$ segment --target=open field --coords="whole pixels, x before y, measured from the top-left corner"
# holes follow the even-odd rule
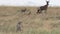
[[[36,12],[38,7],[26,7],[28,11],[28,12],[21,12],[20,10],[26,8],[24,7],[8,7],[0,6],[0,34],[60,34],[60,7],[49,7],[46,14],[44,12],[40,14],[37,14]],[[22,21],[22,32],[16,32],[16,26],[19,21]],[[28,14],[29,10],[30,12],[31,10],[31,14]]]

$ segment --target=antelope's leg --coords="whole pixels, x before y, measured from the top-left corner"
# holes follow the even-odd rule
[[[38,14],[40,10],[38,8],[37,12]]]
[[[39,13],[42,13],[42,10],[40,10]]]

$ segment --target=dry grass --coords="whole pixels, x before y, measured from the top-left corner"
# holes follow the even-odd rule
[[[60,26],[59,28],[60,24],[60,8],[58,7],[49,7],[46,14],[45,13],[39,14],[36,13],[37,9],[37,7],[27,7],[26,6],[27,10],[31,11],[31,13],[32,14],[28,15],[28,12],[22,13],[24,12],[22,12],[19,10],[26,8],[24,7],[5,7],[1,6],[0,9],[0,34],[60,34],[60,28],[59,30]],[[22,21],[22,27],[23,25],[22,29],[22,32],[16,32],[16,24],[20,21]],[[58,27],[55,27],[56,26]],[[57,29],[58,29],[58,30],[57,31]]]

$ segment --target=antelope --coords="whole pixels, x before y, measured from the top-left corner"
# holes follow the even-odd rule
[[[17,24],[17,28],[16,32],[19,31],[21,31],[21,23],[23,22],[18,22]]]
[[[24,8],[26,9],[22,9],[21,12],[24,12],[28,9]]]
[[[45,14],[46,13],[49,3],[49,1],[46,1],[46,5],[39,7],[39,10],[38,8],[37,13],[42,13],[43,10],[45,10]]]

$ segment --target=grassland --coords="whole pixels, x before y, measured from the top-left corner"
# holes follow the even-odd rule
[[[49,7],[46,14],[44,12],[40,14],[37,14],[36,12],[38,7],[25,7],[28,8],[26,9],[30,11],[26,12],[22,12],[19,10],[26,8],[24,7],[13,7],[9,6],[11,7],[0,6],[0,34],[60,34],[60,7]],[[20,32],[16,32],[16,26],[19,21],[22,21],[22,31]],[[29,16],[28,12],[31,11],[31,14]]]

